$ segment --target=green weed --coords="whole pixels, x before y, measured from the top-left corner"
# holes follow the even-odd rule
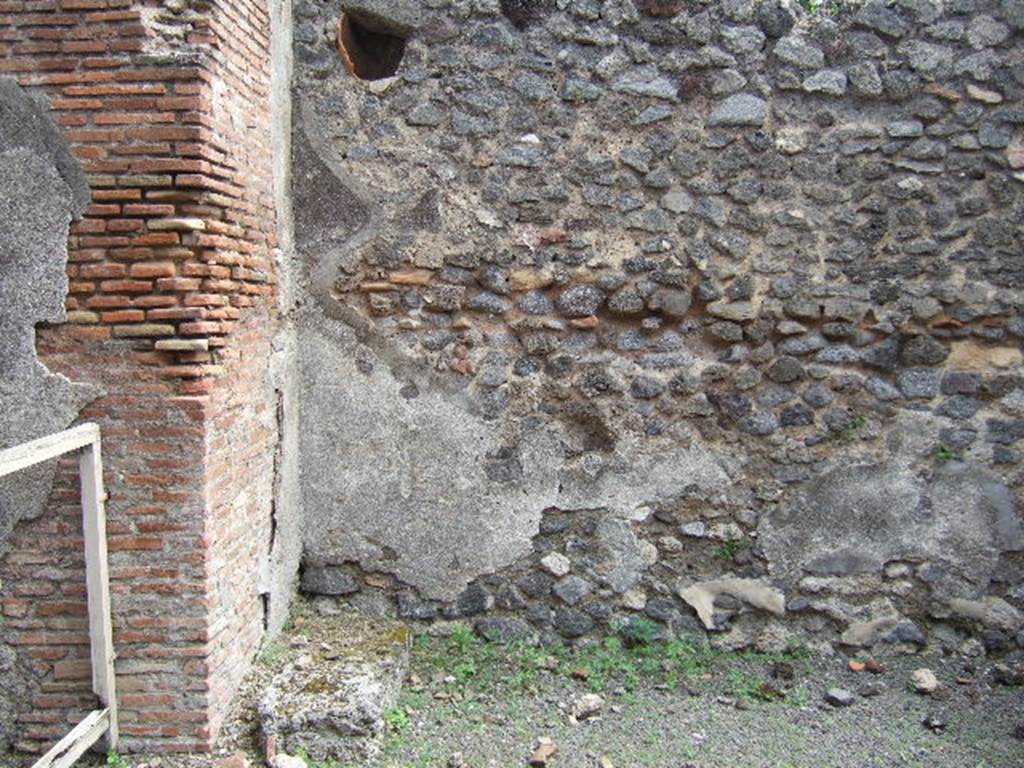
[[[837,15],[840,9],[841,0],[797,0],[802,8],[810,14],[823,13],[830,15]]]
[[[257,664],[264,666],[275,666],[280,659],[284,649],[278,641],[274,640],[269,642],[264,643],[257,656]]]
[[[713,557],[727,561],[733,560],[737,554],[748,546],[748,543],[737,537],[731,529],[726,529],[724,540],[717,546],[713,552]]]
[[[462,624],[458,624],[453,627],[452,633],[449,638],[449,644],[452,651],[462,656],[466,655],[479,643],[471,628]]]
[[[519,692],[537,690],[545,676],[557,676],[577,680],[596,693],[618,688],[628,693],[637,689],[642,681],[673,688],[683,685],[700,687],[720,663],[742,660],[745,669],[781,660],[793,661],[806,655],[806,648],[795,647],[776,653],[733,654],[714,650],[701,635],[685,635],[666,640],[658,638],[661,626],[647,618],[637,617],[614,627],[618,634],[572,647],[559,644],[543,648],[520,642],[506,643],[489,642],[460,631],[443,640],[414,643],[414,659],[435,669],[433,688],[456,692],[466,708],[479,695],[486,695],[499,683],[507,694],[506,704],[511,710],[519,707],[515,697]],[[750,677],[734,676],[732,681],[739,694],[758,701],[782,697],[780,692]],[[401,701],[406,713],[425,705],[425,697],[416,702]]]
[[[407,711],[401,707],[391,707],[383,713],[383,719],[386,726],[391,733],[402,734],[407,728],[410,720]]]
[[[646,646],[651,645],[657,640],[660,630],[659,625],[654,621],[646,617],[633,617],[626,621],[613,625],[613,629],[618,633],[628,647]]]
[[[862,414],[857,414],[852,417],[850,422],[847,426],[832,433],[830,439],[836,443],[843,444],[851,442],[867,424],[867,418]]]

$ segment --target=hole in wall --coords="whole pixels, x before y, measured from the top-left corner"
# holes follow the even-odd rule
[[[406,39],[397,35],[372,29],[363,21],[349,13],[343,13],[339,19],[338,45],[341,57],[349,71],[358,78],[365,80],[376,80],[392,77],[397,71],[405,53]]]

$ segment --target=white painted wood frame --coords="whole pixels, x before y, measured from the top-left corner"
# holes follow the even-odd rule
[[[88,749],[106,734],[109,747],[115,749],[118,739],[116,689],[110,608],[105,509],[106,494],[103,487],[100,430],[96,424],[88,423],[0,451],[0,478],[70,452],[78,452],[85,556],[93,690],[103,708],[92,712],[34,764],[32,768],[68,768]]]

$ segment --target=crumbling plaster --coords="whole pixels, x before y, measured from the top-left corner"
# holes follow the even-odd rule
[[[0,447],[6,448],[64,429],[75,419],[81,407],[100,394],[94,386],[73,383],[65,377],[51,372],[35,358],[35,326],[39,323],[57,323],[65,318],[67,235],[69,223],[82,214],[90,195],[85,178],[50,115],[46,103],[34,99],[9,78],[0,78],[0,218],[5,224],[0,230],[0,365]],[[35,517],[43,511],[56,466],[51,462],[0,480],[0,555],[7,535],[19,519]]]

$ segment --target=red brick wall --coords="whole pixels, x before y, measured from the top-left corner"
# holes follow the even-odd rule
[[[156,19],[129,0],[0,0],[0,73],[14,75],[24,87],[45,93],[89,179],[93,203],[69,237],[69,324],[40,331],[39,354],[50,367],[77,380],[96,382],[107,392],[81,415],[99,422],[103,430],[114,622],[124,747],[176,751],[207,747],[262,635],[264,610],[257,586],[257,566],[270,547],[276,422],[274,394],[266,382],[275,314],[269,84],[269,23],[265,2],[217,2]],[[0,567],[0,640],[15,645],[36,692],[21,714],[21,749],[41,750],[91,708],[77,479],[71,465],[59,478],[46,515],[17,526]]]

